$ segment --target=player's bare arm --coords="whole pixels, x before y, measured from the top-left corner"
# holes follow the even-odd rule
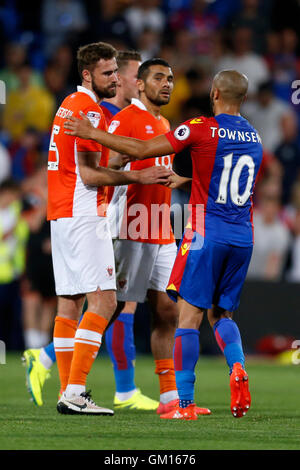
[[[117,152],[128,155],[140,160],[148,158],[170,154],[174,152],[172,145],[164,135],[158,136],[146,141],[122,136],[114,135],[93,127],[88,118],[81,112],[82,119],[70,116],[64,123],[65,131],[66,134],[79,137],[85,139],[92,139]]]
[[[99,154],[95,152],[78,152],[78,160],[80,175],[84,184],[91,186],[114,186],[125,185],[134,183],[147,184],[164,184],[168,182],[168,179],[172,172],[164,167],[152,167],[135,171],[120,171],[109,168],[97,166],[97,161],[99,161]]]

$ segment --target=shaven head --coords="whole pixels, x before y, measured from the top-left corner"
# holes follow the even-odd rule
[[[242,103],[246,97],[247,92],[248,88],[248,78],[243,74],[235,70],[223,70],[216,74],[213,80],[211,91],[211,99],[214,112],[216,107],[216,101],[218,101],[226,107],[234,107],[239,108]]]

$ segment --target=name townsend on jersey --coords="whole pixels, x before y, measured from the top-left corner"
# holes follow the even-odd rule
[[[258,133],[256,132],[252,132],[235,130],[224,128],[210,127],[211,131],[211,136],[212,138],[216,137],[217,134],[219,138],[226,138],[230,140],[246,142],[249,142],[262,143],[261,139]]]

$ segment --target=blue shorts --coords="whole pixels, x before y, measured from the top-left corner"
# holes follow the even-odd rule
[[[203,237],[199,233],[191,231],[191,234],[186,232],[181,242],[171,275],[167,291],[168,294],[172,300],[177,300],[178,295],[191,304],[199,308],[208,309],[215,305],[231,312],[237,309],[240,301],[240,297],[250,261],[253,247],[242,247],[223,244],[218,243]]]

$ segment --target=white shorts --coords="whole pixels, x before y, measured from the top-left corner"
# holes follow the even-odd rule
[[[52,256],[56,291],[57,295],[72,295],[83,294],[96,291],[98,287],[102,290],[116,290],[115,275],[115,267],[112,241],[108,224],[106,217],[87,216],[83,217],[62,218],[51,221],[51,236]]]
[[[117,291],[117,299],[121,301],[127,301],[144,302],[146,298],[148,290],[165,291],[167,287],[172,269],[177,253],[177,248],[175,243],[164,245],[144,243],[128,240],[115,240],[114,245],[114,249],[116,265]]]

